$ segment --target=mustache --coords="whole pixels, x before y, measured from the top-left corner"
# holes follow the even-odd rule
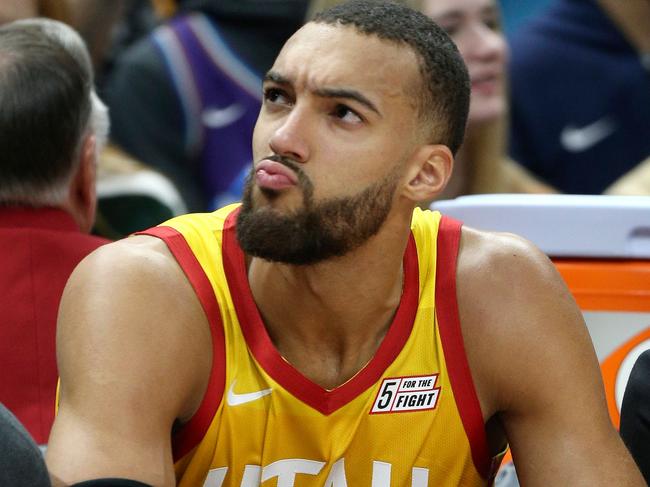
[[[277,162],[287,167],[293,171],[299,176],[303,173],[302,169],[298,163],[291,159],[287,157],[280,155],[275,154],[264,158],[264,160],[268,160],[270,161]]]
[[[292,159],[288,157],[276,154],[263,158],[262,160],[267,160],[280,163],[293,171],[298,176],[299,184],[303,187],[308,187],[312,186],[311,182],[307,176],[304,172],[301,164]]]
[[[263,160],[267,160],[279,163],[293,171],[296,175],[298,179],[298,187],[302,190],[304,203],[308,207],[312,205],[312,200],[314,189],[314,185],[303,170],[302,165],[291,158],[281,155],[273,154],[271,155],[260,159],[260,163]],[[256,165],[253,165],[245,183],[245,191],[252,191],[252,189]]]

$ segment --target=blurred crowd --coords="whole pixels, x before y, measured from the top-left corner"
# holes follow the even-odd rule
[[[283,42],[313,13],[338,1],[190,0],[6,0],[0,7],[0,23],[38,15],[63,21],[78,31],[88,46],[96,76],[97,93],[108,106],[111,120],[110,141],[100,157],[97,186],[98,210],[94,233],[114,240],[187,211],[209,211],[239,199],[251,163],[250,138],[261,100],[261,79]],[[404,0],[441,23],[459,47],[472,75],[472,104],[466,142],[456,161],[454,176],[442,198],[489,192],[601,194],[650,194],[650,164],[649,109],[650,6],[646,0],[568,0],[484,1]]]

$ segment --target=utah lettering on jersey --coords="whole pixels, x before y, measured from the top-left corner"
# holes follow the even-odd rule
[[[297,475],[308,475],[313,476],[318,475],[325,466],[325,462],[303,459],[284,459],[272,463],[264,467],[253,465],[246,465],[242,477],[240,487],[259,487],[262,483],[272,479],[277,479],[277,487],[293,487]],[[371,486],[366,487],[390,487],[392,464],[385,462],[373,461]],[[322,487],[348,487],[346,475],[344,457],[333,464]],[[228,473],[228,467],[220,467],[209,471],[204,487],[222,487]],[[428,487],[429,469],[418,467],[412,467],[411,487]]]
[[[383,380],[372,408],[369,414],[390,413],[427,410],[435,409],[438,403],[438,399],[440,392],[440,387],[436,387],[438,373],[433,375],[387,378]]]

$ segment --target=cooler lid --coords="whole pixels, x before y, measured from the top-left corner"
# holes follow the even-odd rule
[[[431,207],[472,227],[484,230],[511,232],[522,236],[533,242],[550,257],[650,258],[650,196],[557,195],[501,194],[463,196],[452,200],[435,201]]]

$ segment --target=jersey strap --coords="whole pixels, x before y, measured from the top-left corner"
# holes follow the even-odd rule
[[[436,306],[441,338],[449,375],[461,420],[470,444],[473,462],[479,473],[486,479],[490,479],[493,468],[488,446],[483,418],[467,358],[462,335],[458,310],[456,280],[457,261],[462,225],[459,221],[443,216],[441,220],[438,235],[438,250],[436,270]]]
[[[225,385],[225,342],[223,324],[219,306],[208,278],[182,234],[171,227],[158,226],[136,234],[156,237],[163,240],[178,262],[186,275],[200,301],[208,320],[211,331],[213,350],[213,363],[206,392],[199,408],[192,418],[174,434],[173,443],[173,457],[175,462],[184,456],[199,443],[207,431],[214,416],[221,402]]]

